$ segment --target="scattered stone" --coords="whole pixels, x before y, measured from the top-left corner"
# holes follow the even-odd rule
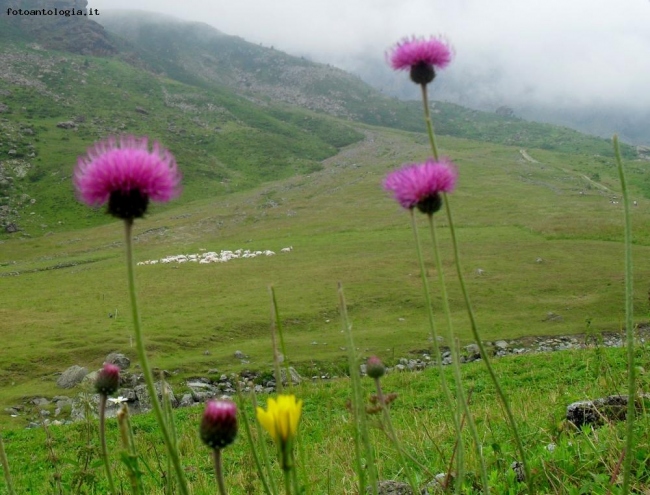
[[[579,428],[584,425],[600,426],[607,421],[621,421],[625,420],[627,411],[628,399],[628,395],[614,395],[593,400],[577,401],[567,406],[566,419]],[[645,394],[637,399],[636,407],[638,410],[643,408],[642,401],[650,399],[650,394]]]
[[[516,476],[516,480],[519,482],[524,482],[525,480],[525,474],[524,465],[523,463],[518,461],[514,461],[511,465],[511,469],[515,472]]]
[[[88,373],[87,368],[78,366],[79,365],[73,365],[61,374],[56,383],[58,387],[63,388],[72,388],[81,382]]]
[[[105,357],[105,363],[109,363],[118,366],[121,370],[125,370],[129,368],[131,363],[130,359],[125,355],[121,353],[116,352],[112,352]]]
[[[495,349],[504,351],[508,349],[509,347],[509,343],[503,340],[499,340],[499,341],[494,342],[494,347]]]
[[[148,111],[143,108],[138,106],[135,109],[136,112],[144,115],[148,115],[149,113]]]
[[[248,357],[241,351],[237,350],[236,352],[235,350],[234,357],[237,359],[245,359]]]
[[[139,404],[138,404],[141,411],[149,411],[152,407],[151,397],[145,383],[134,388]],[[172,407],[178,407],[179,402],[176,398],[170,385],[165,382],[165,387],[168,393]],[[163,387],[162,382],[158,381],[154,385],[158,399],[162,402],[162,393]]]
[[[298,384],[302,382],[302,378],[298,373],[293,367],[289,367],[289,373],[291,381],[294,384]],[[282,368],[280,372],[282,382],[284,385],[288,384],[286,373],[286,369]]]
[[[76,129],[76,123],[72,121],[65,121],[61,122],[56,123],[56,127],[66,129]]]
[[[544,320],[542,321],[551,322],[561,322],[563,321],[563,317],[552,312],[548,312]]]
[[[10,223],[5,226],[5,232],[8,233],[13,233],[18,232],[19,229],[15,223]]]

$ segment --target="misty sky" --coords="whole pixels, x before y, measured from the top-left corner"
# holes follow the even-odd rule
[[[468,86],[475,97],[495,101],[504,100],[521,103],[532,100],[557,105],[616,105],[650,111],[650,0],[263,0],[89,0],[89,7],[103,9],[137,9],[168,14],[184,19],[205,22],[228,34],[237,35],[254,42],[350,70],[374,60],[382,60],[385,50],[405,35],[443,34],[455,48],[456,57],[446,76],[456,81],[472,81]]]

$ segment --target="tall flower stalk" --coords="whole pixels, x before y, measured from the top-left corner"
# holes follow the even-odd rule
[[[237,408],[235,403],[229,400],[209,400],[206,406],[200,427],[200,436],[203,442],[212,449],[214,468],[220,495],[227,495],[223,474],[222,461],[222,450],[234,441],[238,430],[237,415]]]
[[[119,367],[109,363],[105,363],[103,367],[99,372],[95,384],[95,388],[100,396],[99,411],[100,433],[100,440],[102,452],[102,456],[109,485],[112,494],[117,495],[108,458],[108,454],[106,442],[105,427],[105,414],[106,404],[108,396],[114,394],[117,390],[119,386]]]
[[[411,80],[421,87],[425,122],[433,157],[436,162],[440,160],[434,129],[430,114],[427,87],[436,77],[436,70],[445,68],[450,62],[452,58],[452,49],[443,39],[432,37],[428,39],[420,38],[404,39],[392,48],[387,54],[387,59],[394,70],[409,70]],[[491,379],[494,384],[512,430],[518,452],[524,467],[525,476],[529,491],[533,493],[531,476],[518,430],[507,398],[501,387],[492,367],[479,333],[474,313],[463,276],[458,245],[450,203],[447,196],[448,191],[443,188],[429,196],[435,198],[438,209],[444,204],[452,241],[456,270],[470,320],[473,337],[479,347],[481,356],[486,365]],[[418,197],[414,205],[422,202],[424,198]],[[426,213],[432,213],[419,208]],[[459,446],[459,453],[463,451]],[[434,226],[431,233],[434,234]]]
[[[137,352],[148,392],[151,398],[153,411],[161,431],[165,445],[172,462],[178,481],[179,490],[182,495],[189,495],[187,483],[173,439],[163,415],[162,408],[156,391],[152,372],[147,358],[138,305],[135,284],[132,231],[135,218],[143,218],[150,201],[167,202],[180,193],[180,177],[175,160],[172,154],[155,142],[150,150],[147,138],[137,138],[133,136],[124,136],[119,139],[111,138],[97,143],[88,149],[86,156],[80,157],[74,174],[74,181],[79,200],[90,206],[100,206],[106,203],[108,213],[124,221],[128,290],[131,306]]]
[[[434,256],[441,294],[443,313],[445,314],[448,333],[448,339],[453,357],[452,362],[458,398],[458,409],[457,414],[460,415],[462,410],[467,420],[471,435],[477,451],[477,456],[479,460],[481,476],[485,494],[489,495],[489,489],[487,473],[484,460],[482,455],[481,444],[473,417],[471,414],[462,381],[462,377],[460,367],[460,355],[453,328],[449,303],[443,269],[438,243],[433,214],[427,215],[429,223]],[[458,455],[462,455],[462,442],[458,447]],[[459,431],[462,431],[462,425],[463,421],[459,418]]]
[[[257,418],[262,427],[270,434],[277,446],[280,465],[284,475],[286,495],[301,494],[296,472],[294,446],[298,433],[298,429],[302,408],[302,400],[296,400],[295,395],[279,395],[277,399],[269,398],[267,402],[267,410],[257,406]]]
[[[377,399],[382,412],[383,422],[387,431],[389,439],[394,445],[397,451],[400,463],[406,474],[406,476],[412,491],[414,494],[419,492],[419,488],[416,480],[411,468],[406,462],[405,454],[402,445],[398,438],[392,423],[388,406],[388,402],[383,392],[380,379],[385,374],[385,368],[380,359],[374,356],[367,360],[367,375],[374,380]]]
[[[442,196],[448,223],[454,256],[456,270],[469,319],[473,338],[479,348],[479,352],[491,378],[503,407],[512,431],[516,446],[524,468],[525,477],[530,493],[532,493],[532,480],[523,445],[508,399],[497,378],[479,332],[475,315],[464,278],[460,257],[460,251],[456,234],[450,202],[445,191]],[[431,120],[426,85],[422,85],[422,90],[425,120],[431,148],[434,158],[438,156],[438,152],[433,125]]]

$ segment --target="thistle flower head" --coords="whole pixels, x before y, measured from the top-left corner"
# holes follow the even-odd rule
[[[366,371],[368,376],[375,379],[381,378],[385,373],[386,369],[382,361],[376,356],[372,356],[367,359],[366,365]]]
[[[87,154],[79,158],[74,174],[74,181],[79,200],[90,206],[99,206],[108,202],[108,212],[114,216],[127,220],[142,217],[146,211],[149,200],[165,203],[179,194],[180,175],[173,155],[156,142],[149,148],[147,137],[121,136],[119,140],[113,137],[96,143],[87,150]]]
[[[301,414],[302,404],[302,400],[297,401],[295,395],[279,395],[277,399],[269,398],[267,402],[267,411],[257,406],[257,419],[262,426],[271,436],[275,442],[281,445],[285,445],[297,435],[298,426]]]
[[[104,363],[103,367],[99,372],[95,381],[95,390],[101,395],[107,396],[115,393],[118,389],[120,376],[119,377],[120,368],[114,364]]]
[[[442,204],[440,193],[445,193],[453,191],[457,178],[457,170],[450,161],[445,159],[438,161],[430,159],[423,164],[407,164],[400,169],[390,173],[384,181],[384,189],[391,191],[402,207],[409,209],[416,207],[424,213],[431,214],[439,210]]]
[[[405,38],[399,42],[386,53],[387,60],[393,69],[398,70],[409,70],[411,78],[416,84],[429,84],[435,77],[436,73],[436,69],[443,69],[450,63],[452,56],[452,51],[448,43],[441,39],[432,36],[428,39],[414,37],[410,38]]]
[[[200,437],[205,444],[214,449],[218,449],[223,448],[232,443],[236,436],[238,427],[237,420],[237,407],[235,403],[229,400],[209,400],[206,405],[202,420],[200,427]]]

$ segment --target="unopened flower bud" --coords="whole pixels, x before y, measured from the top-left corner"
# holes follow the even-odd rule
[[[113,364],[105,363],[103,367],[99,372],[95,382],[95,389],[100,394],[106,396],[114,394],[118,390],[119,384],[119,376],[120,368]]]
[[[200,427],[200,437],[205,444],[214,449],[220,449],[232,443],[236,436],[238,427],[237,420],[237,407],[235,403],[229,400],[211,400],[207,402]]]
[[[380,359],[375,356],[371,356],[373,357],[368,358],[366,366],[367,374],[370,377],[376,379],[381,378],[385,373],[386,369],[384,365]]]

